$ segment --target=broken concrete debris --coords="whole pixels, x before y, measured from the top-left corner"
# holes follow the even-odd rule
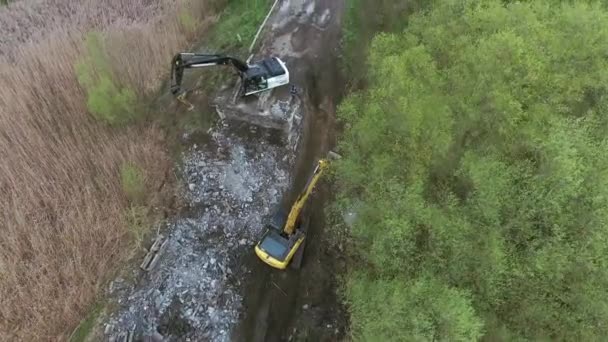
[[[298,143],[300,132],[300,127],[302,119],[300,113],[302,106],[301,98],[296,93],[290,92],[284,89],[276,89],[271,92],[262,93],[249,99],[234,98],[230,90],[220,93],[215,101],[214,106],[219,117],[223,120],[234,120],[249,123],[255,125],[249,132],[253,133],[257,132],[257,127],[272,129],[282,135],[282,138],[291,146]]]
[[[182,174],[185,184],[183,196],[190,207],[187,216],[176,218],[168,222],[162,236],[152,244],[149,255],[140,266],[147,271],[138,284],[128,288],[113,285],[110,289],[119,303],[119,309],[107,319],[106,336],[116,336],[135,327],[135,340],[158,333],[163,334],[163,341],[230,341],[230,332],[239,319],[239,315],[242,310],[241,281],[249,271],[245,265],[239,262],[241,257],[252,254],[251,244],[262,232],[265,220],[279,201],[277,194],[282,194],[288,188],[291,159],[284,161],[285,145],[267,142],[268,131],[257,129],[260,140],[254,140],[241,134],[243,130],[226,127],[220,124],[212,133],[208,144],[192,147],[182,154]],[[248,127],[243,134],[250,134]]]

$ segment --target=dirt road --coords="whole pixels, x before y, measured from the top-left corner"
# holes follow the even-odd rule
[[[323,239],[324,223],[323,205],[326,197],[325,189],[321,186],[307,211],[311,214],[311,223],[307,238],[303,264],[301,270],[274,271],[255,259],[249,262],[254,275],[248,283],[245,299],[245,314],[232,339],[240,341],[274,341],[293,340],[328,341],[337,340],[342,336],[345,323],[342,309],[335,295],[335,273],[336,263],[333,251],[328,251]],[[295,169],[295,179],[287,204],[291,203],[305,183],[317,159],[324,157],[334,144],[334,125],[336,104],[344,88],[340,76],[338,59],[341,22],[345,1],[328,0],[324,1],[302,0],[298,1],[284,1],[270,23],[271,33],[266,37],[262,51],[267,55],[278,55],[287,59],[293,76],[293,83],[303,90],[304,118],[302,141]]]
[[[296,86],[297,94],[291,94],[289,87],[283,87],[261,97],[257,103],[270,107],[280,103],[291,105],[285,112],[293,113],[297,120],[291,121],[287,139],[280,139],[284,132],[259,127],[240,121],[224,120],[202,137],[191,139],[187,150],[183,153],[180,173],[185,182],[183,196],[189,207],[186,212],[170,220],[162,230],[167,238],[167,249],[159,263],[149,273],[133,270],[134,281],[115,280],[110,287],[111,296],[116,298],[117,309],[104,321],[102,329],[107,340],[127,331],[134,331],[137,337],[160,333],[166,341],[280,341],[296,338],[314,341],[336,340],[343,332],[342,312],[335,295],[334,261],[323,240],[323,205],[326,190],[320,187],[307,211],[311,213],[311,224],[306,243],[302,270],[274,271],[259,261],[253,252],[253,245],[261,235],[264,225],[276,205],[291,203],[305,182],[317,159],[324,156],[333,144],[335,105],[343,89],[338,68],[339,39],[344,0],[280,0],[268,22],[261,41],[259,56],[277,55],[286,61],[291,74],[291,83]]]

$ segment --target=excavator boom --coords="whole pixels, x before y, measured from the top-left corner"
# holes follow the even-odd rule
[[[300,194],[294,203],[289,213],[285,226],[283,230],[285,234],[289,235],[293,234],[296,227],[297,220],[301,212],[309,197],[319,180],[324,170],[328,167],[329,163],[326,159],[320,159],[312,175],[309,179],[304,189]]]
[[[235,67],[240,74],[246,73],[249,68],[246,63],[236,58],[222,55],[187,53],[178,53],[172,58],[171,77],[171,92],[175,95],[179,95],[181,92],[181,86],[184,69],[191,68],[198,68],[219,65],[231,65]]]

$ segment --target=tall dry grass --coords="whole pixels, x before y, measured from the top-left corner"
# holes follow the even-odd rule
[[[152,124],[110,129],[93,119],[86,109],[86,95],[77,80],[73,67],[84,54],[83,38],[87,30],[94,28],[104,31],[109,56],[121,83],[129,85],[143,98],[157,91],[161,81],[166,76],[171,55],[184,47],[205,29],[204,21],[210,13],[209,1],[186,1],[178,6],[167,6],[176,1],[160,0],[87,0],[76,3],[68,0],[50,0],[27,2],[20,2],[0,11],[0,47],[3,57],[0,61],[0,341],[34,341],[63,340],[84,316],[107,278],[126,257],[131,238],[125,214],[129,204],[120,183],[120,167],[131,161],[144,170],[146,189],[157,189],[170,162],[165,150],[161,132]],[[28,38],[7,40],[3,33],[23,29]],[[197,26],[184,25],[184,9],[196,20]],[[149,193],[148,204],[155,201],[154,193]],[[63,23],[51,31],[49,23]],[[18,24],[5,26],[8,17]],[[50,13],[37,11],[43,3],[45,7]],[[28,27],[32,23],[38,24],[38,31]]]
[[[11,3],[0,10],[0,54],[9,55],[23,43],[43,41],[57,29],[62,30],[66,28],[75,32],[84,32],[92,30],[104,30],[119,25],[125,26],[153,22],[165,17],[178,6],[183,6],[180,1],[172,0],[23,0]],[[206,4],[210,1],[199,1],[199,3]]]

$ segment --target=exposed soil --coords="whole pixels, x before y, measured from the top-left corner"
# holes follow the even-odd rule
[[[169,221],[163,231],[168,241],[168,247],[159,264],[150,272],[134,271],[135,282],[114,281],[110,290],[119,307],[103,322],[106,340],[127,330],[135,330],[137,339],[158,332],[168,341],[278,341],[295,340],[328,341],[340,340],[344,334],[345,316],[336,294],[336,278],[339,254],[330,248],[324,237],[324,204],[329,195],[325,185],[321,183],[305,211],[310,220],[301,268],[276,271],[259,261],[253,252],[253,245],[261,235],[265,222],[278,204],[288,208],[304,185],[318,158],[323,158],[334,144],[335,108],[343,89],[338,66],[339,44],[344,0],[282,0],[277,6],[264,31],[259,57],[278,55],[286,62],[291,74],[291,83],[298,90],[294,96],[287,87],[272,91],[271,95],[264,95],[264,103],[297,103],[298,119],[288,132],[258,127],[239,121],[220,121],[208,131],[205,139],[188,140],[190,145],[182,154],[181,178],[185,181],[183,199],[188,205],[187,211]]]

